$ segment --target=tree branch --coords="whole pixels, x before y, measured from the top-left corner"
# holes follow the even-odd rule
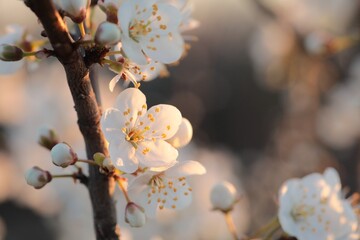
[[[87,156],[90,160],[95,152],[101,152],[107,155],[108,153],[105,143],[104,137],[99,125],[101,116],[101,113],[96,102],[96,98],[89,79],[89,70],[85,63],[83,58],[78,50],[74,45],[63,20],[53,5],[51,0],[26,0],[25,3],[36,15],[42,24],[53,48],[56,56],[62,64],[65,70],[69,87],[75,104],[75,108],[78,118],[78,124],[85,141]],[[100,173],[97,167],[89,166],[89,176],[88,187],[93,209],[95,230],[97,239],[108,240],[112,240],[119,239],[116,229],[116,212],[114,203],[110,189],[113,179],[106,176]]]

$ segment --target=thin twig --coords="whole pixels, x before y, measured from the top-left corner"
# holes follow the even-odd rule
[[[66,73],[68,83],[73,99],[78,118],[78,124],[85,141],[87,156],[90,159],[97,152],[108,154],[104,137],[100,127],[101,112],[96,101],[95,94],[92,88],[89,77],[89,65],[86,65],[80,50],[73,44],[65,23],[51,0],[25,0],[25,4],[34,12],[42,24],[52,46],[54,50],[55,55],[63,65]],[[118,240],[119,238],[116,223],[116,212],[110,189],[110,182],[114,179],[100,173],[98,166],[89,166],[89,176],[88,181],[84,179],[87,183],[92,205],[96,239],[101,240]]]
[[[226,223],[230,232],[232,235],[234,240],[239,240],[239,237],[237,236],[236,229],[233,219],[231,215],[231,212],[229,211],[225,213],[224,212]]]

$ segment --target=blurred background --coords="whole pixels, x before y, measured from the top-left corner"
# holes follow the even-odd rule
[[[130,229],[124,222],[124,199],[119,191],[116,196],[119,223],[122,228],[123,239],[231,239],[221,213],[211,211],[209,193],[212,185],[221,180],[233,182],[243,199],[235,208],[234,216],[238,233],[248,233],[268,221],[277,211],[277,192],[282,183],[288,178],[297,177],[332,166],[338,169],[347,195],[359,191],[360,125],[360,39],[359,28],[360,2],[355,0],[225,0],[220,2],[215,0],[191,0],[194,5],[193,17],[200,22],[200,27],[185,34],[195,36],[200,40],[188,42],[191,46],[189,53],[178,65],[169,67],[170,76],[141,84],[150,105],[161,103],[169,103],[177,106],[194,127],[194,138],[190,145],[180,150],[180,158],[184,160],[194,159],[200,161],[207,169],[207,175],[193,178],[194,198],[193,204],[186,210],[177,212],[169,211],[162,212],[156,221],[151,219],[143,229]],[[76,123],[76,116],[62,67],[54,58],[38,64],[36,71],[27,65],[13,75],[0,75],[0,239],[14,240],[25,239],[63,240],[72,239],[94,239],[90,206],[87,190],[80,184],[74,184],[69,180],[54,181],[39,191],[26,185],[23,172],[35,165],[55,173],[65,172],[52,165],[49,152],[37,144],[38,130],[45,126],[54,128],[61,138],[73,146],[80,156],[85,157],[84,144]],[[39,39],[41,30],[36,18],[22,2],[0,0],[0,33],[4,34],[6,25],[15,23],[25,26],[35,39]],[[99,68],[99,77],[103,107],[109,108],[122,87],[110,93],[107,86],[114,74]]]

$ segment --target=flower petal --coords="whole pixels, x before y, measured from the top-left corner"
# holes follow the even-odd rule
[[[145,54],[155,61],[158,61],[162,63],[168,64],[173,63],[179,60],[184,50],[184,41],[181,35],[178,32],[174,31],[165,35],[159,35],[156,37],[152,34],[145,37],[140,40],[140,43]]]
[[[129,38],[129,27],[132,19],[135,14],[135,5],[133,1],[129,0],[125,1],[124,1],[118,10],[118,18],[120,26],[125,37]]]
[[[183,177],[191,175],[202,175],[206,173],[206,170],[204,166],[200,163],[196,161],[185,161],[183,162],[179,162],[174,166],[165,171],[164,174],[168,177],[176,178]]]
[[[110,108],[106,110],[101,119],[101,124],[100,122],[101,127],[106,139],[110,142],[114,142],[112,141],[119,142],[121,137],[124,139],[125,135],[121,132],[121,128],[125,123],[126,119],[124,117],[122,111],[121,113],[118,109],[112,108]]]
[[[340,193],[341,188],[341,184],[339,175],[337,171],[333,168],[327,168],[323,174],[326,182],[331,186],[336,193]]]
[[[141,196],[140,196],[143,191],[146,191],[147,193],[149,187],[149,183],[153,175],[151,172],[147,172],[145,173],[140,175],[131,180],[128,186],[128,189],[129,195],[135,199],[140,203],[139,200]]]
[[[153,29],[152,34],[154,35],[158,34],[159,35],[166,35],[171,32],[178,31],[183,17],[182,16],[180,10],[173,6],[169,4],[165,3],[160,3],[158,4],[157,5],[157,11],[155,16],[154,14],[154,19],[149,26]],[[156,19],[159,15],[160,18]]]
[[[109,88],[112,93],[115,87],[117,82],[120,80],[121,76],[122,75],[117,75],[113,77],[109,83]]]
[[[111,141],[109,147],[110,157],[115,167],[122,171],[127,173],[131,173],[135,172],[138,168],[138,161],[135,155],[135,150],[133,146],[129,143],[124,140],[119,143],[112,143]]]
[[[118,126],[120,129],[124,127],[132,128],[136,122],[137,119],[139,115],[141,115],[144,110],[145,112],[147,107],[146,104],[146,98],[145,96],[139,89],[135,88],[129,88],[127,89],[126,89],[120,93],[116,100],[115,107],[116,108],[121,112],[123,116],[122,115],[123,120],[121,122],[120,121]]]
[[[295,203],[297,194],[296,191],[301,180],[297,179],[290,179],[285,182],[280,189],[279,194],[279,206],[278,215],[281,226],[284,231],[285,232],[291,235],[295,235],[297,232],[297,226],[293,219],[292,214],[293,207]]]
[[[177,179],[164,179],[164,184],[167,185],[171,182],[173,187],[167,191],[168,193],[166,196],[165,201],[166,199],[165,205],[164,203],[165,208],[176,209],[182,209],[190,205],[190,204],[192,200],[192,196],[191,192],[192,190],[184,179],[183,180]]]
[[[193,129],[191,123],[185,118],[183,118],[178,130],[174,135],[173,137],[167,140],[167,142],[168,142],[176,148],[180,148],[185,146],[186,145],[191,141],[193,134]]]
[[[147,167],[161,167],[170,165],[171,163],[175,161],[178,156],[178,151],[168,143],[162,140],[159,140],[155,141],[144,141],[138,144],[138,148],[136,151],[136,156],[138,160],[139,160],[141,164]]]
[[[182,120],[182,117],[180,112],[176,107],[169,105],[164,104],[160,104],[152,107],[148,110],[146,116],[141,117],[139,120],[143,122],[143,126],[150,129],[144,133],[144,137],[150,140],[154,138],[160,138],[164,140],[171,138],[178,130]]]
[[[122,48],[127,58],[138,64],[143,65],[147,64],[147,60],[145,56],[142,51],[141,45],[136,42],[132,39],[130,37],[124,36],[122,40]]]
[[[159,192],[153,193],[150,187],[148,190],[144,199],[147,201],[143,203],[142,207],[144,208],[146,216],[150,218],[154,218],[156,217],[156,213],[159,206],[159,204],[158,200],[161,196]],[[151,195],[152,196],[148,197],[150,193]]]

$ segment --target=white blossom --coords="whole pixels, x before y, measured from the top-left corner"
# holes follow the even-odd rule
[[[125,221],[132,227],[141,227],[145,225],[146,221],[146,217],[144,211],[144,209],[140,206],[133,202],[129,202],[126,207],[125,214]]]
[[[158,77],[167,76],[168,74],[167,70],[165,65],[159,62],[151,60],[150,58],[147,58],[147,64],[143,65],[140,65],[132,61],[121,54],[116,54],[115,57],[116,61],[121,64],[120,71],[109,68],[113,71],[118,74],[110,81],[109,86],[110,91],[112,91],[117,83],[120,79],[127,81],[127,83],[131,82],[136,83],[140,81],[150,81]],[[121,52],[122,43],[119,43],[114,46],[114,51]]]
[[[173,146],[177,148],[180,148],[185,146],[191,141],[193,134],[193,129],[191,124],[188,119],[184,118],[182,118],[182,121],[179,127],[179,129],[172,138],[168,139],[167,142],[168,142]]]
[[[95,42],[105,45],[111,45],[115,44],[120,41],[121,35],[121,34],[120,30],[116,24],[105,21],[106,22],[102,22],[98,27],[95,36]]]
[[[199,22],[192,17],[193,7],[194,9],[193,3],[192,1],[186,0],[163,0],[163,2],[166,2],[176,7],[180,11],[182,16],[182,20],[180,26],[180,28],[181,32],[188,31],[196,28],[199,26]]]
[[[147,110],[146,99],[145,95],[139,90],[135,88],[128,88],[119,94],[114,107],[106,110],[101,120],[101,126],[109,145],[110,158],[113,160],[115,167],[125,172],[130,173],[135,172],[138,168],[139,162],[142,166],[149,167],[159,167],[166,166],[175,162],[179,152],[175,148],[165,141],[173,136],[178,129],[182,119],[180,111],[175,107],[170,105],[162,104],[154,106]]]
[[[213,187],[210,194],[210,199],[214,209],[219,210],[225,212],[232,210],[234,206],[234,205],[238,200],[237,192],[235,187],[231,183],[224,181],[219,183],[213,186]]]
[[[33,167],[26,172],[25,176],[27,183],[27,184],[32,186],[36,189],[39,189],[43,187],[49,182],[50,182],[52,178],[50,173],[41,169],[38,167]]]
[[[189,205],[192,199],[192,188],[187,184],[186,178],[191,175],[201,175],[206,173],[206,169],[198,162],[194,161],[186,161],[182,162],[179,162],[167,170],[159,172],[149,171],[137,177],[130,182],[128,187],[129,195],[143,206],[148,217],[155,217],[157,209],[162,209],[166,208],[173,209],[181,209]]]
[[[360,239],[356,232],[358,228],[357,218],[349,202],[341,197],[341,185],[338,173],[332,168],[327,168],[323,175],[316,173],[308,175],[301,179],[291,179],[285,182],[282,186],[279,193],[279,210],[278,215],[281,226],[286,233],[300,240],[343,240]]]
[[[122,42],[123,50],[127,57],[138,64],[143,65],[147,64],[147,59],[144,53],[154,61],[158,61],[165,64],[172,63],[179,60],[184,50],[184,42],[179,32],[179,28],[182,18],[180,11],[175,7],[167,3],[162,2],[159,0],[137,0],[133,1],[127,0],[121,6],[118,11],[118,18],[123,35]]]
[[[76,161],[78,160],[77,155],[74,151],[68,144],[64,143],[58,143],[51,149],[51,153],[52,161],[56,166],[59,166],[64,168],[70,165],[75,164]]]

